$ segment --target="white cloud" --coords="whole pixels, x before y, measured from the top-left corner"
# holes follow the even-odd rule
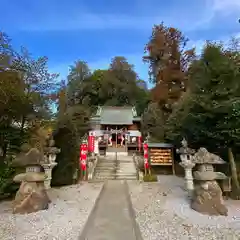
[[[212,0],[213,2],[213,10],[215,11],[226,12],[230,13],[228,12],[238,11],[240,8],[240,1],[238,0]]]
[[[195,48],[196,52],[197,55],[201,54],[201,52],[206,42],[206,40],[198,40],[196,41],[189,41],[187,44],[187,48]],[[221,39],[215,39],[212,41],[222,42],[226,47],[229,42],[231,38],[232,37],[240,38],[240,32],[232,36],[223,36]]]

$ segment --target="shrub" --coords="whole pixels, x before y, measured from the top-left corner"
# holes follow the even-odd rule
[[[74,140],[74,137],[68,129],[64,128],[60,128],[62,129],[59,129],[54,138],[56,147],[60,148],[61,152],[57,155],[56,162],[59,164],[53,169],[52,176],[52,185],[55,186],[69,185],[74,183],[73,177],[75,172],[78,167],[78,160],[79,150],[77,145]]]
[[[157,176],[158,175],[148,175],[150,174],[146,175],[143,177],[143,181],[146,182],[157,182],[158,181]]]
[[[13,182],[13,178],[15,174],[15,169],[10,166],[12,165],[5,161],[6,162],[1,163],[0,166],[0,199],[2,199],[13,196],[15,194],[19,187],[19,184]]]

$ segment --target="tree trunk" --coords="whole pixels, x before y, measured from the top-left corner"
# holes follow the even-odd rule
[[[21,132],[22,134],[24,130],[24,126],[26,122],[26,117],[24,116],[22,117],[21,128]]]
[[[232,178],[234,185],[237,189],[238,191],[240,188],[240,187],[238,179],[237,169],[233,154],[232,149],[230,148],[228,148],[228,156],[231,169]]]

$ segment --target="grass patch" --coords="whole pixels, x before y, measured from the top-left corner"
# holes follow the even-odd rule
[[[143,181],[146,182],[157,182],[158,181],[157,176],[157,175],[152,174],[150,175],[146,175],[143,177]]]

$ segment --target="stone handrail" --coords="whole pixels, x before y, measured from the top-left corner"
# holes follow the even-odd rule
[[[136,153],[133,154],[133,159],[135,167],[136,167],[137,175],[138,180],[142,181],[141,177],[142,179],[141,175],[142,177],[141,170],[139,169],[139,165],[138,158],[140,156],[136,155]]]
[[[88,161],[88,180],[92,180],[94,176],[96,166],[98,162],[99,158],[98,156],[91,156],[93,157],[89,157],[91,158],[89,159],[94,158],[93,161]]]

